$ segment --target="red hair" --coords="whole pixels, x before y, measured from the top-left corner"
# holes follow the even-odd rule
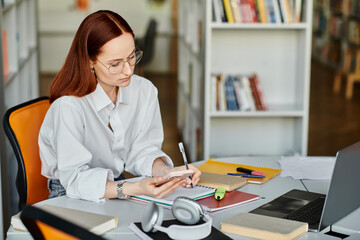
[[[118,14],[107,10],[101,10],[87,16],[80,25],[75,35],[70,49],[63,66],[55,77],[51,85],[50,92],[50,103],[54,102],[57,98],[64,96],[73,96],[82,97],[94,91],[97,83],[95,76],[91,71],[90,66],[90,61],[96,61],[96,56],[101,53],[100,48],[109,41],[125,33],[131,33],[134,38],[134,34],[133,31],[126,21]]]

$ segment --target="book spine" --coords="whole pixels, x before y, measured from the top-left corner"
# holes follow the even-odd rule
[[[232,76],[228,75],[230,76],[227,76],[225,83],[226,101],[227,105],[227,110],[232,111],[237,110],[239,109],[235,94],[235,89],[234,91]]]
[[[238,3],[241,0],[230,0],[230,2],[231,6],[234,19],[234,22],[239,23],[241,22],[241,18],[240,11]]]
[[[253,99],[254,99],[256,110],[261,110],[261,107],[259,98],[255,85],[253,78],[253,76],[252,76],[247,79],[249,79],[250,87]]]
[[[273,4],[273,0],[265,0],[266,2],[267,14],[269,15],[267,15],[269,19],[269,22],[273,23],[277,23],[276,22],[275,12]]]
[[[265,99],[262,86],[258,77],[257,74],[254,74],[253,79],[253,81],[255,85],[256,90],[258,94],[260,103],[261,110],[268,110],[268,107],[266,102]]]
[[[243,22],[248,23],[249,23],[253,22],[253,18],[251,6],[249,0],[242,0],[240,4],[241,14]]]
[[[223,3],[225,11],[227,17],[228,23],[234,23],[234,20],[232,12],[230,0],[223,0]]]
[[[241,78],[241,82],[247,99],[249,103],[250,109],[252,111],[256,110],[255,103],[251,93],[251,91],[248,77],[244,76]]]
[[[265,10],[264,0],[256,0],[257,10],[258,8],[259,18],[260,22],[265,23],[267,22],[266,9]]]
[[[218,4],[218,0],[212,0],[213,10],[213,11],[215,22],[220,23],[222,22],[221,14],[219,5]]]
[[[222,0],[217,0],[220,11],[222,22],[228,22],[224,7],[223,2]]]
[[[4,81],[4,85],[6,85],[9,79],[9,64],[8,47],[8,42],[7,33],[6,29],[3,29],[2,32],[2,41],[3,59],[3,67]]]

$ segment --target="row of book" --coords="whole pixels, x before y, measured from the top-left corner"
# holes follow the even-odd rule
[[[301,22],[303,9],[303,0],[212,0],[213,10],[213,22],[244,23],[296,23]]]
[[[249,111],[264,110],[268,110],[268,107],[264,97],[262,86],[256,73],[249,76],[243,75],[233,75],[213,74],[211,78],[212,84],[212,111]]]

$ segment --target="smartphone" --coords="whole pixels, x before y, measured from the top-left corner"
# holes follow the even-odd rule
[[[158,186],[159,186],[169,181],[174,178],[186,178],[192,175],[194,172],[194,171],[189,169],[187,170],[183,170],[171,172],[163,176],[163,180],[160,182],[155,185]]]

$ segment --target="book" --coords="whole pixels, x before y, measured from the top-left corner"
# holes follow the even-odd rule
[[[273,239],[282,240],[287,240],[294,239],[307,232],[308,230],[308,224],[306,223],[294,221],[290,220],[261,215],[249,213],[240,213],[222,222],[221,223],[221,231],[224,232],[259,239],[269,240]]]
[[[214,22],[221,23],[222,21],[221,13],[220,8],[218,4],[218,0],[212,0],[213,10],[213,15],[214,13],[213,19],[214,17]]]
[[[113,229],[117,228],[117,221],[118,221],[117,217],[105,215],[82,211],[74,209],[66,208],[57,206],[49,205],[44,205],[40,206],[35,206],[65,220],[80,226],[86,229],[95,234],[102,235],[107,232]],[[11,217],[11,224],[14,229],[22,231],[27,231],[26,227],[22,222],[20,218],[21,211],[19,213]]]
[[[257,111],[258,110],[262,110],[261,107],[260,100],[257,89],[256,88],[254,81],[254,79],[253,75],[252,75],[248,77],[250,89],[251,91],[252,97],[254,100],[255,106]]]
[[[264,93],[262,86],[258,77],[257,74],[253,74],[252,79],[255,85],[255,88],[257,92],[259,99],[260,106],[261,110],[268,110],[268,108],[267,104],[265,100]]]
[[[229,74],[226,78],[225,83],[224,81],[226,104],[228,112],[229,111],[234,111],[239,110],[239,108],[235,93],[235,91],[233,83],[234,81],[232,76],[230,75]]]
[[[266,10],[265,4],[265,0],[257,0],[257,5],[259,13],[259,18],[260,22],[265,23],[267,23],[268,22]]]
[[[241,21],[240,8],[240,0],[230,0],[230,2],[235,23],[241,23],[242,19]]]
[[[227,109],[226,100],[225,83],[225,79],[223,74],[219,74],[218,77],[218,82],[219,100],[219,110],[222,111],[226,111]]]
[[[234,79],[233,84],[239,108],[240,111],[245,111],[249,110],[249,108],[248,103],[246,99],[245,94],[241,86],[239,80],[238,82],[236,75],[235,77],[235,81]]]
[[[2,29],[2,40],[3,58],[3,66],[4,82],[5,80],[4,84],[6,85],[9,79],[9,64],[8,47],[8,40],[7,33],[6,29]]]
[[[223,0],[223,3],[226,15],[228,22],[229,23],[234,23],[234,19],[231,6],[230,0]]]
[[[247,203],[254,201],[259,199],[259,195],[252,194],[240,191],[234,190],[233,191],[227,192],[225,193],[225,197],[221,200],[220,201],[216,200],[214,196],[208,196],[208,197],[196,200],[198,202],[202,205],[204,206],[205,210],[209,212],[213,212],[233,207]]]
[[[222,22],[228,22],[227,15],[226,17],[225,9],[223,4],[223,0],[217,0],[218,6],[220,10],[221,18]]]
[[[171,238],[165,233],[160,231],[154,232],[145,232],[143,231],[141,226],[141,222],[134,222],[129,225],[129,229],[133,231],[137,236],[144,240],[170,240]],[[226,235],[219,230],[212,226],[211,233],[208,237],[202,239],[205,240],[220,240],[218,239],[225,240],[230,240],[231,238]],[[185,226],[189,226],[175,219],[171,220],[167,220],[163,221],[162,226],[164,227],[168,227],[174,224],[179,225]],[[205,222],[201,220],[199,224],[203,223]]]
[[[253,22],[253,15],[251,6],[250,1],[251,0],[243,0],[241,1],[240,2],[240,13],[242,20],[242,22],[247,23]]]
[[[176,190],[172,193],[160,199],[149,196],[143,195],[135,196],[131,196],[130,200],[133,200],[143,202],[147,202],[151,201],[156,203],[159,204],[164,207],[171,208],[175,199],[176,198],[180,196],[184,196],[195,200],[198,199],[206,197],[214,194],[215,190],[213,189],[197,185],[193,187],[195,188],[187,188],[181,187]]]
[[[252,94],[249,79],[247,76],[242,76],[240,80],[241,82],[241,86],[243,87],[244,91],[247,101],[249,104],[250,111],[255,111],[256,109],[254,98],[253,99]]]
[[[219,174],[207,172],[202,172],[198,185],[206,187],[215,188],[223,187],[227,191],[231,191],[235,189],[239,188],[247,184],[248,180],[249,179],[237,176],[232,176],[223,174]]]
[[[268,181],[281,173],[281,169],[270,168],[264,167],[254,166],[241,164],[237,164],[218,161],[210,159],[204,163],[199,166],[198,169],[203,172],[208,172],[222,174],[231,173],[231,172],[235,173],[237,167],[241,167],[251,169],[257,171],[263,172],[265,176],[265,178],[248,178],[248,183],[257,184],[262,184]]]

